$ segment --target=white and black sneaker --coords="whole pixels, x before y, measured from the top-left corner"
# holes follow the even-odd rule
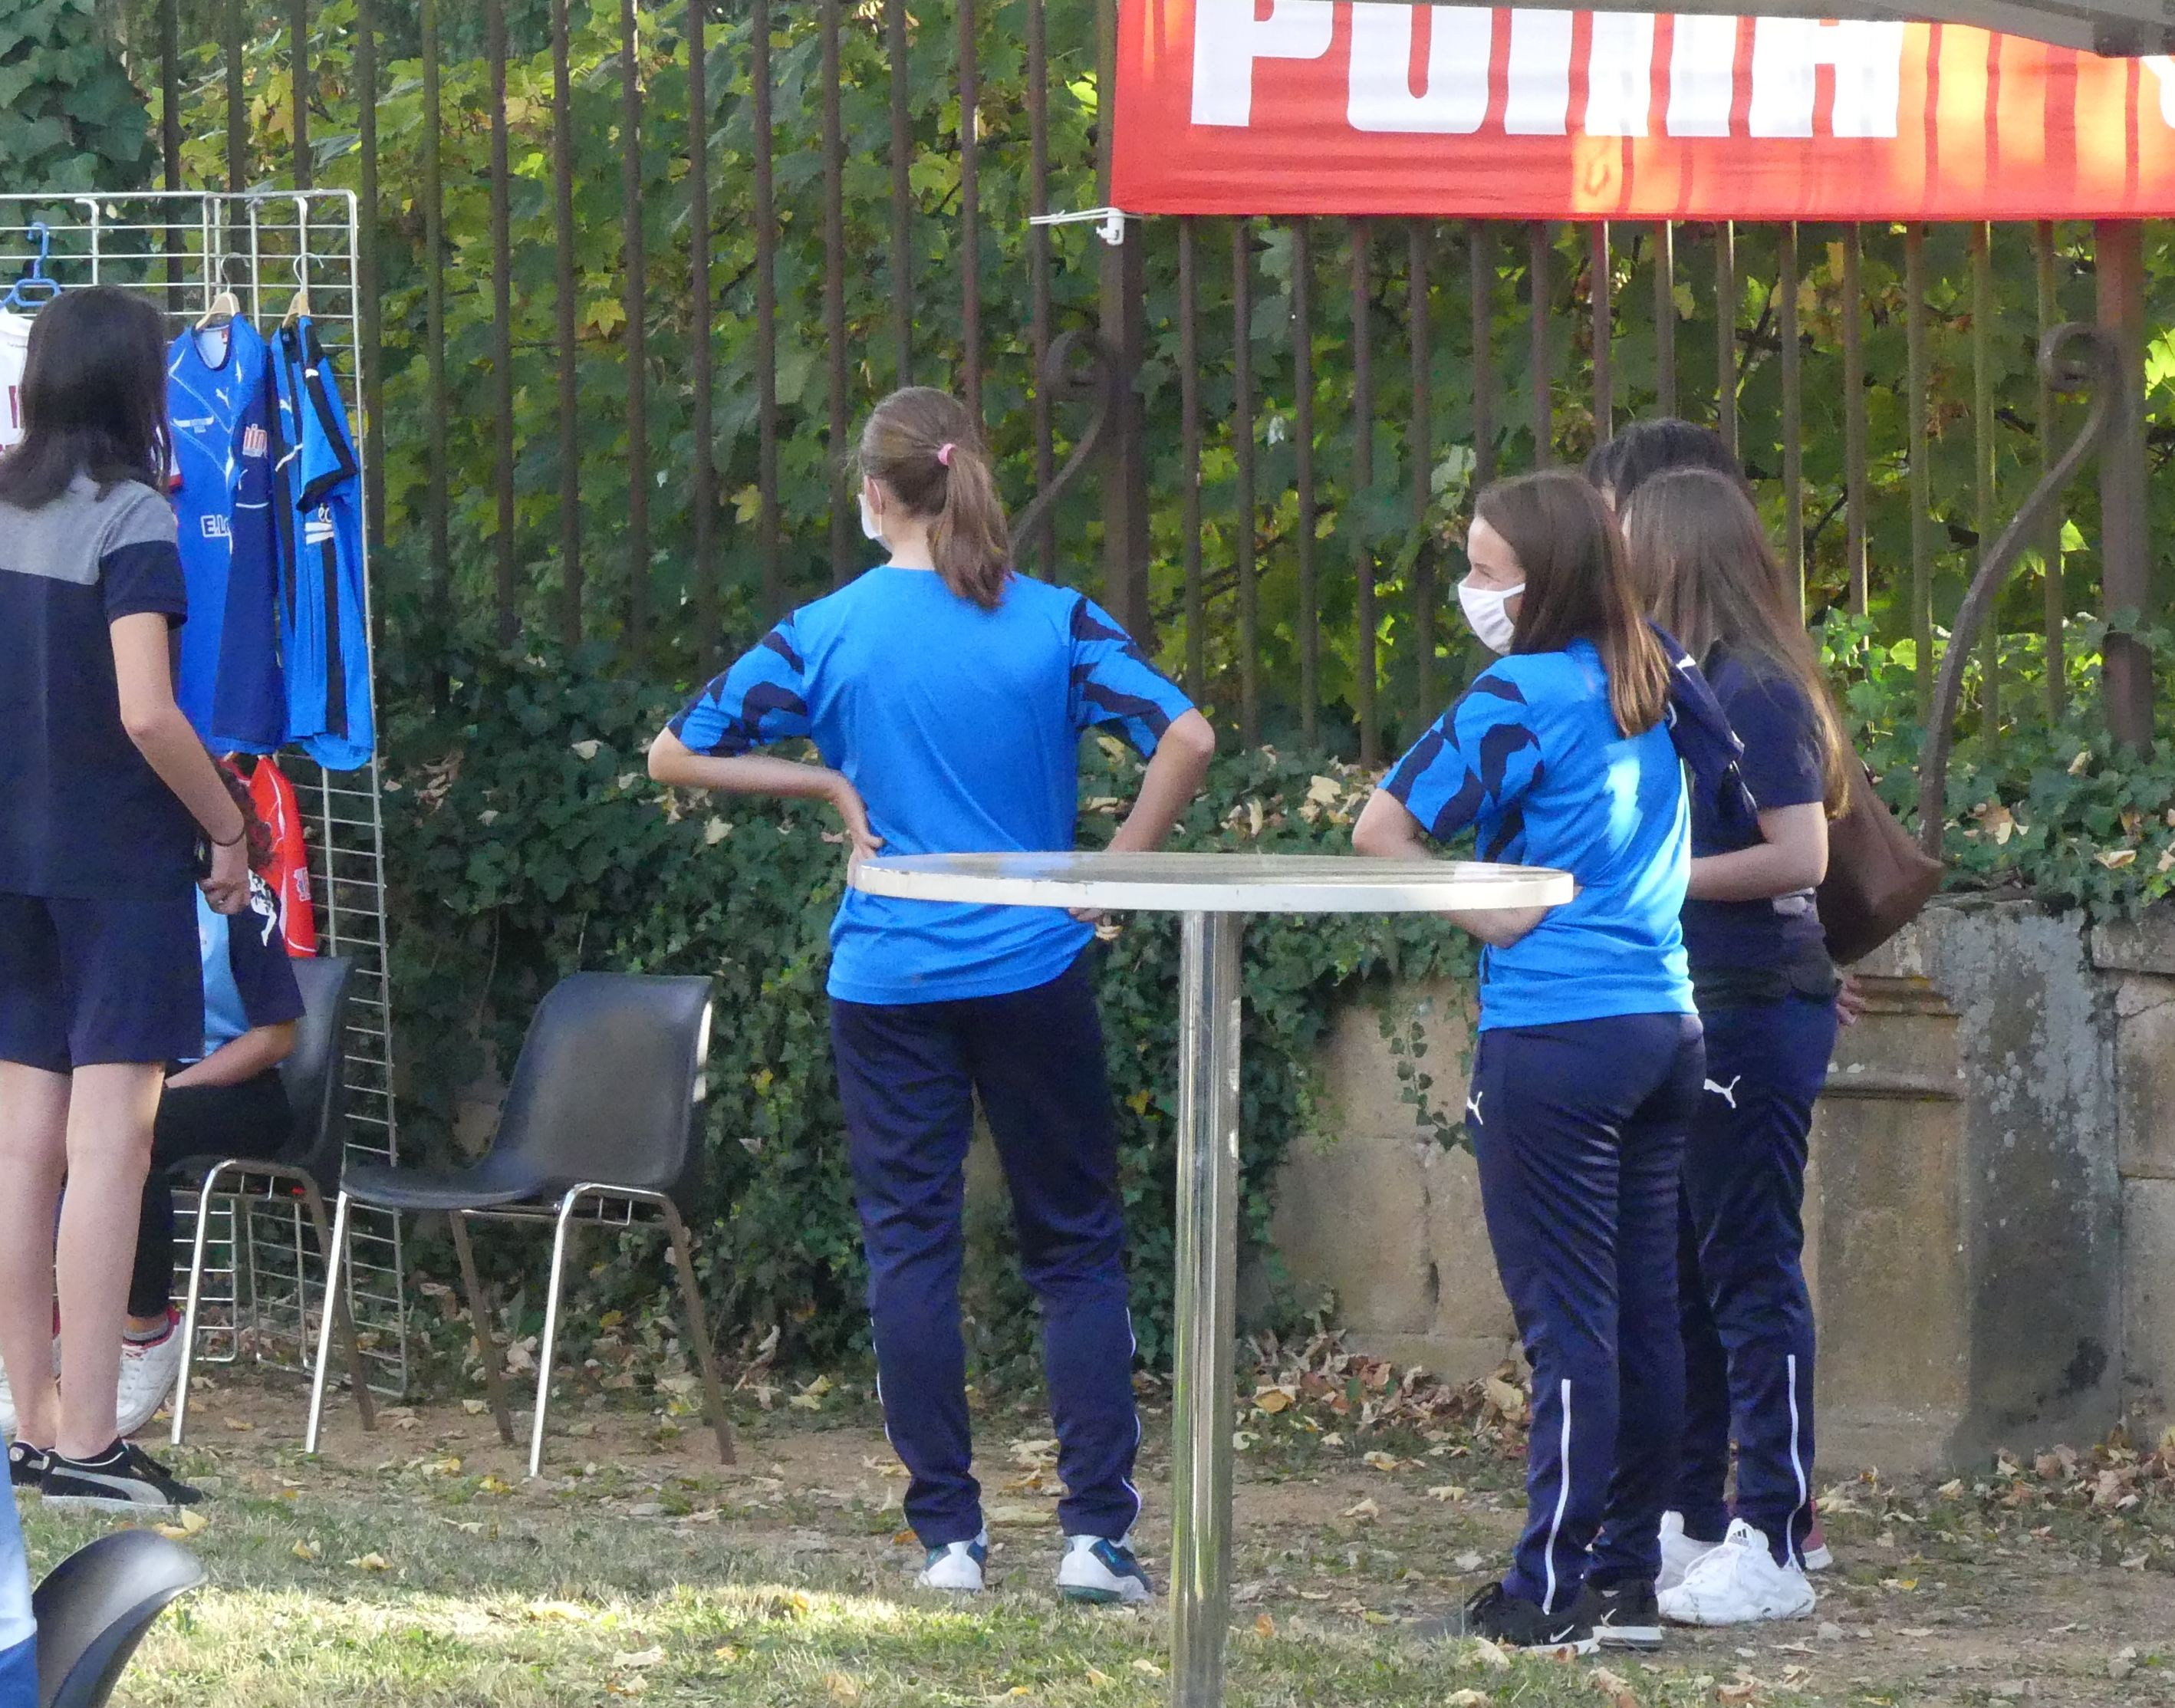
[[[1149,1577],[1124,1538],[1115,1540],[1083,1534],[1068,1537],[1055,1581],[1061,1597],[1070,1601],[1100,1604],[1137,1604],[1150,1600],[1153,1593]]]
[[[52,1454],[47,1450],[41,1449],[19,1440],[9,1441],[7,1450],[8,1480],[14,1488],[41,1493],[51,1467]]]
[[[974,1537],[930,1548],[917,1581],[919,1586],[962,1594],[979,1594],[984,1589],[989,1537],[985,1528]]]
[[[1662,1646],[1665,1634],[1654,1585],[1646,1580],[1627,1580],[1603,1586],[1589,1581],[1582,1590],[1580,1604],[1574,1611],[1590,1623],[1601,1648],[1652,1651]]]
[[[152,1516],[200,1503],[202,1492],[177,1480],[162,1466],[134,1444],[117,1440],[105,1453],[90,1459],[73,1459],[56,1452],[50,1456],[45,1475],[44,1499],[47,1505]]]
[[[1418,1635],[1431,1639],[1484,1638],[1504,1648],[1559,1657],[1591,1655],[1600,1645],[1589,1616],[1590,1604],[1583,1594],[1570,1610],[1551,1615],[1533,1602],[1509,1593],[1500,1581],[1478,1591],[1456,1612],[1418,1624]]]

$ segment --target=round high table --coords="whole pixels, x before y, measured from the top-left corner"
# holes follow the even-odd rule
[[[1546,870],[1451,861],[1394,862],[1321,856],[1072,854],[966,854],[871,859],[856,864],[850,881],[865,893],[905,899],[1043,908],[1174,912],[1182,916],[1173,1457],[1174,1534],[1170,1569],[1173,1637],[1172,1702],[1178,1708],[1217,1708],[1222,1702],[1229,1609],[1240,1049],[1240,939],[1247,914],[1442,913],[1553,907],[1572,899],[1571,877]]]

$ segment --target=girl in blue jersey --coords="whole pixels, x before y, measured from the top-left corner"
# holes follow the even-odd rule
[[[1552,471],[1505,482],[1482,493],[1467,540],[1472,570],[1459,598],[1477,635],[1502,657],[1422,736],[1370,801],[1353,833],[1360,854],[1409,859],[1471,828],[1482,858],[1561,868],[1577,880],[1576,899],[1535,919],[1459,919],[1483,940],[1478,1039],[1467,1108],[1491,1243],[1534,1375],[1527,1526],[1509,1575],[1478,1594],[1445,1629],[1521,1648],[1591,1650],[1597,1642],[1657,1644],[1658,1527],[1673,1468],[1683,1388],[1674,1280],[1678,1164],[1702,1077],[1703,1052],[1679,926],[1690,862],[1688,789],[1667,718],[1690,718],[1696,672],[1679,679],[1662,641],[1645,622],[1615,527],[1599,496],[1576,474]]]
[[[1126,1541],[1140,1505],[1130,1478],[1138,1438],[1113,1113],[1087,957],[1093,928],[1063,912],[903,901],[848,892],[832,932],[833,1039],[869,1266],[869,1298],[887,1431],[910,1474],[905,1514],[926,1550],[925,1586],[979,1591],[988,1546],[971,1454],[960,1318],[963,1176],[979,1098],[1008,1179],[1026,1277],[1043,1308],[1046,1372],[1066,1495],[1058,1586],[1071,1599],[1140,1602],[1149,1586]],[[698,695],[652,746],[650,773],[664,784],[827,801],[841,815],[855,854],[1060,851],[1074,846],[1079,740],[1090,726],[1114,730],[1151,757],[1137,801],[1112,847],[1134,852],[1159,847],[1199,789],[1215,743],[1209,724],[1107,615],[1081,594],[1012,573],[1005,518],[976,424],[949,395],[912,388],[880,404],[859,441],[862,527],[888,558],[843,589],[799,610]],[[815,762],[755,756],[757,746],[811,738]]]
[[[1684,469],[1646,479],[1624,495],[1620,511],[1635,573],[1655,615],[1699,658],[1744,747],[1744,772],[1760,811],[1755,826],[1722,827],[1694,807],[1692,866],[1683,925],[1695,996],[1706,1028],[1709,1065],[1684,1156],[1681,1266],[1688,1383],[1685,1439],[1666,1543],[1660,1607],[1668,1619],[1706,1626],[1806,1616],[1816,1605],[1804,1569],[1812,1515],[1814,1325],[1802,1265],[1804,1174],[1814,1103],[1825,1082],[1837,1032],[1837,974],[1826,952],[1814,894],[1827,868],[1828,821],[1846,800],[1847,748],[1787,576],[1738,479],[1706,469]],[[1733,1418],[1738,1450],[1734,1518],[1726,1498]]]

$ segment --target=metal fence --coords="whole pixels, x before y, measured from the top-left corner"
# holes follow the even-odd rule
[[[685,673],[744,635],[729,632],[853,575],[863,563],[843,462],[859,411],[901,380],[951,385],[988,421],[1015,502],[1049,484],[1084,424],[1044,371],[1061,332],[1089,328],[1131,383],[1103,431],[1095,472],[1020,544],[1025,567],[1089,585],[1247,740],[1286,739],[1377,756],[1446,695],[1463,635],[1440,614],[1459,563],[1459,502],[1494,474],[1574,458],[1635,415],[1676,411],[1715,424],[1751,466],[1811,610],[1873,610],[1914,653],[1926,704],[1944,628],[1977,560],[2062,442],[2065,408],[2029,360],[2045,328],[2098,319],[2122,339],[2128,377],[2096,486],[2080,485],[2040,542],[2035,584],[2001,603],[1972,689],[1973,726],[1987,734],[2062,708],[2065,631],[2080,609],[2148,612],[2144,239],[2139,226],[1577,226],[1362,220],[1124,221],[1110,243],[1088,225],[1032,222],[1105,203],[1116,0],[778,4],[775,0],[480,0],[482,79],[447,110],[448,30],[475,22],[431,0],[288,0],[282,41],[245,41],[253,0],[221,5],[227,175],[239,187],[264,165],[248,105],[286,94],[285,170],[351,178],[365,203],[362,369],[372,453],[394,419],[424,447],[419,489],[372,519],[410,572],[426,637],[481,621],[500,635],[614,639],[632,667]],[[601,205],[582,168],[575,112],[606,79],[617,104],[617,315],[597,328],[580,210]],[[184,176],[183,114],[223,86],[176,46],[176,0],[154,0],[169,182]],[[516,159],[549,158],[550,298],[516,290],[515,193],[544,187]],[[2149,734],[2151,686],[2140,648],[2107,643],[2109,717],[2129,740]],[[489,225],[487,275],[449,268],[448,210],[480,200]],[[595,362],[615,362],[623,429],[602,454],[583,438]],[[491,307],[477,360],[448,360],[449,295]],[[420,82],[420,138],[381,138],[379,110],[410,76]],[[509,65],[525,79],[549,62],[548,114],[509,113]],[[464,178],[444,147],[488,127],[488,155]],[[550,431],[516,402],[549,378]]]

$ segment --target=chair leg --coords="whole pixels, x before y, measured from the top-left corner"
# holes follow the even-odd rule
[[[334,1325],[334,1313],[330,1309],[322,1312],[304,1450],[310,1454],[317,1453],[321,1429],[325,1391]],[[346,1190],[341,1190],[337,1198],[332,1232],[326,1257],[326,1288],[328,1299],[336,1296],[343,1285],[352,1202]]]
[[[336,1291],[328,1291],[325,1310],[338,1312],[337,1327],[344,1347],[348,1366],[363,1429],[367,1432],[375,1429],[375,1407],[349,1297],[350,1288],[344,1286]],[[321,1250],[327,1261],[328,1277],[332,1242],[321,1192],[313,1179],[299,1174],[294,1178],[301,1189]],[[301,1273],[298,1254],[298,1277]]]
[[[467,1231],[467,1212],[450,1212],[449,1220],[472,1320],[475,1340],[480,1356],[487,1395],[500,1437],[505,1445],[513,1445],[516,1437],[504,1389],[494,1337],[490,1328],[490,1313]]]
[[[210,1203],[215,1184],[228,1165],[223,1163],[211,1168],[198,1188],[198,1207],[194,1226],[190,1269],[182,1327],[181,1359],[173,1401],[170,1444],[178,1449],[183,1443],[200,1304],[202,1280],[207,1250]]]
[[[692,1341],[704,1386],[707,1411],[718,1443],[721,1463],[730,1466],[737,1461],[734,1438],[727,1414],[706,1317],[693,1271],[686,1228],[675,1207],[668,1200],[662,1205]]]
[[[538,1358],[538,1393],[533,1421],[529,1473],[531,1479],[540,1476],[564,1269],[572,1215],[581,1194],[571,1190],[563,1200],[557,1216],[548,1288],[546,1312]]]

